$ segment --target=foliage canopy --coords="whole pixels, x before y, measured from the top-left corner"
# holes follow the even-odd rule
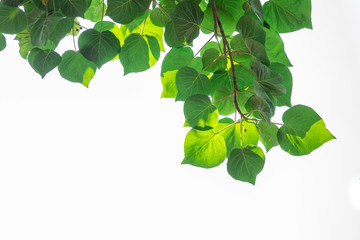
[[[173,98],[177,101],[184,101],[185,127],[191,128],[185,139],[184,148],[185,157],[182,163],[205,168],[211,168],[219,165],[227,159],[227,171],[235,179],[254,184],[265,163],[265,155],[259,143],[268,151],[278,145],[285,151],[296,156],[308,154],[335,137],[326,129],[323,119],[309,106],[291,104],[292,76],[288,68],[292,66],[285,52],[280,33],[292,32],[304,28],[312,29],[311,16],[311,0],[269,0],[263,4],[258,0],[89,0],[0,0],[0,51],[6,47],[6,39],[3,34],[16,34],[15,40],[19,43],[19,53],[43,79],[49,71],[57,68],[61,76],[68,81],[80,83],[87,87],[98,69],[111,60],[119,61],[124,69],[124,75],[147,70],[159,60],[161,51],[165,51],[164,42],[171,48],[163,59],[160,76],[163,87],[162,98]],[[74,38],[74,49],[68,50],[61,55],[55,50],[64,37]],[[274,115],[277,106],[285,106],[289,108],[283,115],[283,123],[273,123],[271,119]],[[193,50],[193,43],[201,32],[209,37],[196,54]],[[90,22],[93,22],[92,27],[84,27]]]

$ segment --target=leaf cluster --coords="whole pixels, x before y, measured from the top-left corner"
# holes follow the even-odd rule
[[[6,47],[6,39],[3,34],[16,34],[15,40],[19,42],[19,53],[42,78],[56,67],[61,76],[68,81],[80,83],[87,87],[98,69],[110,61],[119,61],[124,69],[124,75],[147,70],[159,60],[161,51],[165,52],[164,41],[170,49],[164,57],[161,68],[162,98],[173,98],[184,103],[185,127],[191,128],[185,138],[183,163],[205,168],[216,167],[227,159],[227,171],[235,179],[254,184],[265,163],[265,155],[260,145],[267,151],[278,145],[285,151],[295,156],[306,155],[334,137],[326,128],[322,119],[312,108],[302,105],[291,105],[292,76],[289,67],[293,67],[285,52],[280,34],[296,31],[303,28],[312,28],[311,17],[311,0],[268,0],[264,5],[258,0],[58,0],[0,0],[0,51]],[[65,38],[73,38],[74,47],[61,54],[55,50]],[[283,123],[271,122],[277,107],[288,107],[283,116]],[[208,35],[208,39],[195,54],[193,49],[200,34]],[[90,21],[92,26],[84,27]]]

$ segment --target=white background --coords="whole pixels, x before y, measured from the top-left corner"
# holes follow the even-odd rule
[[[188,129],[183,128],[182,104],[168,99],[161,99],[160,63],[145,73],[123,75],[122,65],[116,61],[106,64],[97,72],[88,89],[79,84],[70,83],[60,77],[56,69],[43,79],[18,55],[17,42],[8,39],[8,46],[0,55],[0,240],[34,239],[38,240],[145,239],[169,240],[232,239],[261,240],[265,239],[288,240],[360,240],[360,207],[359,106],[360,30],[358,19],[359,1],[313,0],[313,29],[283,35],[287,53],[294,66],[291,70],[294,80],[292,103],[310,105],[324,120],[328,128],[337,137],[309,155],[301,157],[290,156],[278,147],[267,154],[265,167],[257,179],[256,186],[234,180],[226,173],[226,163],[216,168],[208,170],[180,164],[183,157],[183,140]]]

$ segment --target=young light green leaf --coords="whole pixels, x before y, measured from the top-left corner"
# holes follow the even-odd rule
[[[0,3],[0,31],[1,33],[12,34],[18,33],[24,30],[27,26],[27,19],[26,15],[21,9],[17,7],[13,7]]]
[[[210,168],[215,167],[221,164],[225,160],[226,156],[226,149],[225,140],[219,134],[215,134],[213,130],[201,131],[193,129],[188,132],[186,136],[184,146],[184,154],[185,156],[181,164],[190,164],[194,166],[205,168]]]
[[[291,32],[296,31],[303,28],[307,28],[312,29],[311,14],[311,0],[270,0],[264,4],[264,8],[265,20],[270,26],[276,30],[281,33]]]
[[[217,132],[225,139],[227,151],[227,158],[233,149],[238,148],[242,148],[248,145],[257,145],[259,138],[259,133],[255,125],[252,121],[246,122],[248,121],[242,121],[242,128],[240,123],[235,124],[233,120],[229,118],[222,118],[215,129],[216,133]]]
[[[186,67],[182,67],[177,73],[175,80],[176,87],[178,91],[176,98],[176,101],[185,101],[187,97],[197,94],[209,95],[211,91],[211,83],[207,76],[203,74],[198,73],[194,68]]]
[[[30,52],[29,57],[28,55],[28,60],[31,66],[37,73],[41,75],[42,78],[44,78],[46,74],[56,67],[56,66],[60,64],[61,60],[61,56],[57,53],[51,50],[42,50],[38,48],[33,48]]]
[[[161,80],[163,88],[163,91],[160,98],[176,98],[177,92],[175,82],[175,78],[177,73],[180,68],[188,64],[192,59],[194,54],[190,47],[185,47],[181,48],[173,48],[168,52],[163,60],[161,68]]]
[[[264,166],[265,162],[265,157],[263,151],[258,147],[248,147],[250,148],[235,149],[232,151],[228,160],[227,167],[228,172],[234,179],[250,183],[254,185],[256,180],[257,175],[261,172]]]
[[[208,96],[197,94],[198,95],[193,95],[187,98],[184,103],[184,114],[187,122],[190,127],[198,127],[203,128],[207,127],[214,128],[218,123],[218,111],[215,106],[211,104],[211,101]]]
[[[258,130],[260,134],[260,140],[263,144],[265,147],[267,152],[273,147],[277,146],[278,145],[278,141],[277,136],[278,128],[275,124],[271,124],[270,126],[264,122],[259,122],[257,125]]]
[[[78,41],[79,49],[82,55],[89,60],[95,63],[99,69],[103,64],[104,64],[112,59],[119,53],[121,48],[120,43],[118,39],[113,33],[109,31],[105,31],[99,32],[94,29],[89,29],[80,34]]]
[[[58,69],[61,76],[66,79],[72,82],[76,82],[81,83],[85,86],[88,87],[89,84],[96,71],[96,64],[86,59],[80,52],[76,52],[72,50],[68,50],[62,55],[62,59],[60,64],[58,65]]]
[[[320,116],[311,108],[303,105],[296,105],[287,110],[283,115],[283,120],[284,124],[279,130],[277,134],[279,144],[282,149],[292,155],[299,156],[308,154],[322,145],[326,142],[335,138],[329,131],[326,127],[324,122]]]
[[[5,36],[1,33],[0,34],[0,51],[1,51],[6,48],[6,40]]]
[[[264,28],[266,35],[265,47],[266,49],[267,55],[271,63],[279,63],[283,64],[288,67],[291,67],[292,65],[289,60],[285,52],[283,42],[279,34],[274,30],[266,28]]]

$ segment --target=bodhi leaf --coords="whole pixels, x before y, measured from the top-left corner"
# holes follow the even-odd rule
[[[165,27],[167,23],[171,21],[170,12],[171,14],[174,10],[176,6],[176,4],[174,0],[164,0],[159,2],[161,7],[153,9],[150,14],[150,18],[153,23],[157,26],[161,27]]]
[[[148,8],[150,4],[150,0],[108,0],[107,2],[108,4],[107,15],[113,20],[118,23],[125,24],[127,24],[131,22],[138,16]]]
[[[217,88],[213,94],[212,93],[212,98],[214,106],[218,109],[220,115],[226,116],[231,114],[235,112],[236,111],[234,103],[234,91],[225,86],[220,86],[222,87]]]
[[[104,8],[104,14],[106,13],[107,9],[107,7],[102,0],[91,0],[91,4],[90,5],[87,9],[84,14],[84,18],[89,20],[93,22],[100,22],[102,19],[102,11]]]
[[[271,100],[266,94],[262,94],[262,96],[255,95],[249,98],[246,103],[245,107],[248,112],[253,111],[254,111],[253,115],[258,118],[260,118],[264,120],[270,125],[270,121],[275,112],[275,106],[273,102]]]
[[[244,14],[244,11],[242,7],[245,1],[243,0],[215,0],[216,5],[218,9],[223,9],[230,13],[233,17],[235,22]],[[221,20],[222,22],[222,18],[220,18]]]
[[[311,0],[270,0],[264,4],[264,9],[265,19],[268,24],[277,31],[281,33],[292,32],[303,28],[307,28],[312,29],[311,16]]]
[[[114,58],[120,51],[120,45],[119,41],[116,37],[112,32],[108,31],[99,32],[94,29],[88,29],[82,33],[79,37],[78,41],[79,49],[82,55],[89,60],[95,63],[99,69],[103,64],[104,64]]]
[[[296,105],[287,110],[283,115],[283,120],[284,124],[279,130],[277,134],[279,144],[282,149],[292,155],[299,156],[308,154],[322,145],[326,142],[335,138],[329,131],[326,127],[324,122],[320,116],[311,108],[303,105]]]
[[[178,91],[176,98],[176,101],[182,101],[186,100],[186,98],[192,95],[198,94],[209,95],[211,91],[211,83],[207,76],[203,74],[198,73],[194,68],[187,67],[183,67],[177,72],[175,80],[176,87]]]
[[[265,162],[265,157],[263,151],[258,147],[248,147],[250,148],[234,149],[231,153],[228,160],[227,167],[228,172],[234,179],[250,183],[254,185],[256,180],[257,175],[261,172],[264,166]]]
[[[155,38],[150,36],[143,36],[137,33],[134,33],[127,37],[121,51],[119,55],[120,60],[124,68],[124,75],[133,72],[139,72],[147,70],[151,67],[150,62],[150,55],[152,52],[157,61],[158,57],[159,59],[160,49],[159,44]]]
[[[186,136],[184,146],[184,154],[185,156],[181,164],[190,164],[194,166],[205,168],[210,168],[215,167],[221,164],[225,160],[226,156],[226,148],[225,141],[221,135],[215,134],[213,130],[201,131],[195,129],[191,129]]]
[[[233,120],[229,118],[222,118],[215,129],[216,133],[217,132],[225,139],[227,151],[227,158],[233,149],[238,148],[242,148],[242,146],[253,145],[257,145],[259,138],[259,133],[255,125],[252,121],[246,122],[248,121],[242,121],[242,132],[241,129],[241,125],[239,122],[235,124]]]
[[[267,152],[273,147],[277,146],[278,144],[277,136],[278,128],[275,124],[271,124],[270,126],[264,122],[259,122],[257,125],[258,130],[260,134],[260,140],[263,144],[265,147]]]
[[[236,21],[230,13],[223,9],[220,8],[216,10],[223,26],[223,29],[226,36],[230,36],[234,31],[235,29],[235,25]],[[202,22],[201,25],[202,26],[201,31],[206,34],[212,33],[214,30],[214,18],[213,11],[211,7],[209,7],[204,13],[204,17]],[[218,25],[216,29],[220,29]]]
[[[163,91],[160,98],[176,98],[177,92],[175,82],[175,78],[177,73],[180,68],[188,64],[193,58],[193,52],[191,48],[187,47],[181,48],[173,48],[168,52],[163,60],[161,68],[161,80],[163,88]]]
[[[264,20],[264,11],[262,6],[260,0],[248,0],[244,2],[243,8],[247,14],[254,14],[263,24]]]
[[[89,84],[96,71],[96,64],[86,59],[80,52],[76,52],[72,50],[68,50],[62,55],[62,59],[60,64],[58,65],[58,69],[62,77],[72,82],[76,82],[81,83],[85,86],[88,87]]]
[[[88,6],[87,5],[87,1],[85,0],[62,0],[60,8],[61,8],[62,13],[66,16],[75,18],[76,17],[84,17],[84,14]]]
[[[8,6],[1,3],[0,4],[0,31],[1,33],[12,34],[18,33],[24,30],[27,26],[27,19],[26,14],[20,9],[21,8]]]
[[[265,46],[265,38],[266,34],[259,23],[253,18],[249,16],[244,16],[239,19],[239,20],[236,26],[236,28],[241,35],[244,40],[247,39],[251,39],[260,43]]]
[[[208,127],[215,128],[218,123],[218,112],[215,106],[211,104],[211,101],[208,96],[199,94],[188,97],[184,103],[184,114],[187,122],[190,127],[198,127],[203,128]]]
[[[292,82],[292,77],[291,73],[288,68],[284,65],[279,63],[273,63],[268,67],[273,71],[279,73],[282,77],[282,83],[285,88],[286,93],[278,96],[276,96],[276,105],[279,106],[286,106],[291,107],[291,102]]]
[[[33,48],[30,52],[28,58],[28,60],[31,66],[37,73],[41,75],[42,78],[44,78],[46,74],[56,67],[61,61],[61,56],[57,53],[51,50],[42,50],[38,48]]]
[[[203,19],[204,15],[202,11],[199,6],[195,4],[190,1],[185,1],[187,2],[182,2],[177,5],[174,11],[171,15],[173,24],[173,33],[171,30],[171,34],[176,34],[176,38],[183,44],[191,44],[194,39],[198,37],[199,33],[199,26]],[[168,25],[165,27],[168,28]]]
[[[0,51],[1,51],[6,48],[6,39],[4,35],[0,33]]]
[[[205,51],[202,57],[202,63],[204,67],[204,70],[211,72],[221,71],[225,70],[225,69],[227,65],[227,60],[226,56],[221,56],[219,50],[214,48],[210,48],[206,50]]]
[[[259,42],[251,39],[245,39],[245,44],[249,51],[252,56],[257,60],[262,62],[263,64],[268,65],[270,64],[266,51],[265,46]]]
[[[266,35],[265,47],[266,49],[267,55],[271,63],[279,63],[283,64],[288,67],[291,67],[292,65],[289,60],[285,52],[283,42],[279,34],[275,31],[271,29],[264,28]]]

